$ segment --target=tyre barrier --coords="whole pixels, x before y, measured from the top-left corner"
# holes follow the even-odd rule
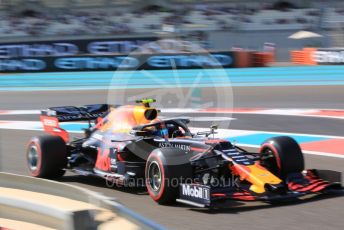
[[[90,191],[86,189],[71,185],[53,181],[8,173],[0,173],[0,228],[11,229],[65,229],[69,230],[84,229],[112,229],[120,227],[122,229],[164,229],[163,227],[135,213],[113,199],[98,193]]]
[[[291,61],[293,64],[306,65],[317,65],[317,64],[313,57],[317,49],[315,48],[304,48],[301,50],[294,50],[290,51],[290,55]]]

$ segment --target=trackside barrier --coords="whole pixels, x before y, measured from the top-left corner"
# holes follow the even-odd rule
[[[273,52],[263,52],[247,51],[243,50],[241,51],[234,51],[234,57],[235,63],[234,67],[237,68],[258,67],[265,67],[275,61],[275,56]]]
[[[254,53],[253,54],[253,66],[258,67],[264,67],[273,62],[274,62],[274,54],[271,52],[256,52]]]
[[[189,53],[184,52],[174,53],[166,53],[142,54],[134,53],[129,56],[124,54],[108,55],[100,54],[96,55],[92,54],[75,55],[67,56],[49,56],[27,57],[14,57],[0,58],[0,73],[18,73],[51,72],[107,71],[112,71],[119,70],[123,71],[142,70],[160,70],[185,69],[214,68],[231,68],[262,67],[267,66],[274,61],[274,52],[261,52],[246,50],[239,50],[237,51],[225,51]]]
[[[304,52],[301,50],[302,51],[298,50],[294,50],[290,52],[291,60],[292,63],[297,64],[304,64],[305,60],[304,62],[305,57],[304,56]]]
[[[253,52],[249,51],[236,51],[234,52],[235,62],[235,66],[236,68],[240,68],[253,67]]]
[[[46,194],[60,197],[89,204],[99,209],[109,211],[126,220],[138,227],[142,229],[164,229],[163,227],[151,221],[146,219],[125,207],[113,199],[95,192],[75,186],[58,182],[13,174],[7,173],[0,173],[0,189],[12,189]],[[38,204],[31,200],[26,200],[22,197],[15,198],[12,196],[5,196],[0,193],[0,218],[4,218],[12,220],[16,220],[20,217],[19,221],[36,220],[38,225],[47,226],[51,226],[55,228],[72,230],[77,229],[93,229],[96,227],[93,210],[62,210],[43,203]]]
[[[314,59],[314,53],[318,50],[315,48],[304,48],[301,50],[294,50],[290,51],[291,62],[295,64],[308,65],[317,65],[317,63]]]

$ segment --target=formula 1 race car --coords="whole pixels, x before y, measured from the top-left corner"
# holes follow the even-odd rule
[[[340,183],[324,180],[333,177],[330,171],[312,170],[305,170],[303,155],[299,146],[295,140],[286,136],[273,137],[262,143],[260,151],[256,153],[249,152],[233,144],[227,140],[215,138],[216,127],[212,127],[209,131],[204,132],[192,133],[188,127],[189,119],[182,118],[158,119],[159,111],[149,105],[156,100],[150,99],[137,100],[138,105],[111,106],[106,104],[88,105],[81,107],[68,106],[60,107],[53,107],[43,111],[40,118],[43,124],[44,129],[49,135],[34,137],[30,140],[27,150],[27,162],[30,174],[35,177],[54,179],[60,178],[67,170],[82,175],[95,175],[119,185],[125,185],[146,186],[150,197],[160,204],[168,204],[176,201],[199,207],[211,207],[218,202],[229,199],[240,200],[254,200],[273,201],[299,197],[308,194],[328,193],[342,190]],[[69,121],[88,122],[90,127],[85,129],[83,137],[71,141],[68,133],[60,127],[60,123]]]

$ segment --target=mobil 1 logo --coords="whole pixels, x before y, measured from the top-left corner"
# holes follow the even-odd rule
[[[180,184],[180,189],[179,187],[180,194],[180,198],[186,200],[206,205],[209,205],[210,203],[210,188],[209,186],[193,184]]]

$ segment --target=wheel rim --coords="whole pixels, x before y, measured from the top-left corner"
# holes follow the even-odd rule
[[[162,175],[161,170],[159,164],[155,161],[153,161],[149,166],[148,173],[149,183],[151,188],[155,191],[159,191],[161,186],[161,182]]]
[[[28,152],[28,165],[30,170],[32,171],[36,171],[38,167],[39,157],[38,150],[36,146],[35,145],[31,145]]]
[[[261,157],[261,161],[262,165],[263,166],[268,169],[272,171],[273,173],[278,174],[279,174],[279,169],[277,163],[276,158],[273,152],[274,151],[269,148],[266,148],[262,153]]]

